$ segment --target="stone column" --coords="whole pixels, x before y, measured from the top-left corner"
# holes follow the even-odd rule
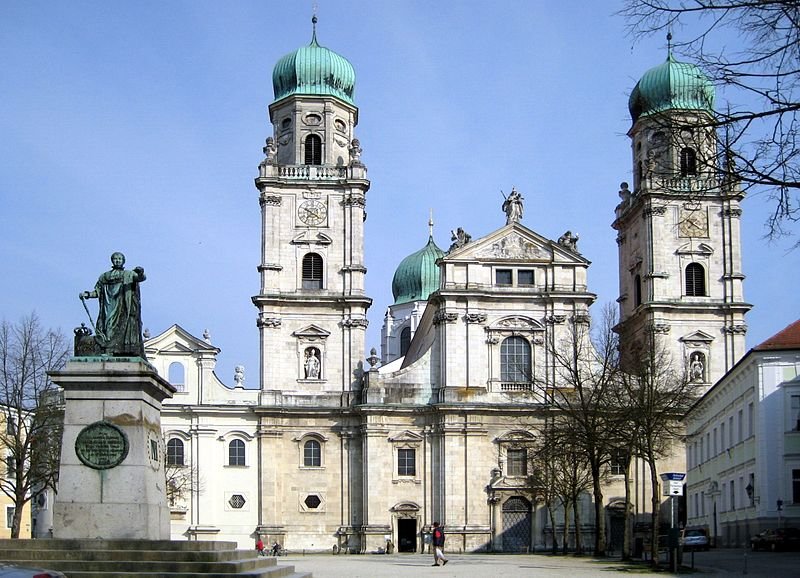
[[[54,537],[61,539],[127,539],[169,540],[170,536],[170,520],[165,488],[164,451],[160,414],[163,400],[172,396],[176,389],[157,374],[151,365],[139,358],[76,357],[70,360],[63,371],[55,372],[50,377],[65,391],[65,411],[58,493],[54,509]]]

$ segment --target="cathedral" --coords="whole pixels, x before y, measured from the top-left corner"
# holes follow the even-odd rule
[[[356,130],[360,113],[354,97],[355,72],[348,59],[319,44],[314,31],[310,43],[282,57],[273,68],[274,98],[269,106],[270,129],[255,180],[261,215],[260,290],[252,298],[259,335],[258,389],[244,388],[240,372],[230,388],[213,373],[219,348],[175,325],[146,341],[147,359],[179,390],[164,406],[162,421],[168,466],[176,472],[170,504],[173,539],[230,539],[249,549],[258,537],[292,551],[376,552],[389,547],[401,552],[421,551],[434,521],[446,526],[449,551],[531,551],[545,548],[554,534],[528,469],[537,429],[549,415],[547,391],[559,386],[549,345],[563,338],[574,324],[590,324],[590,265],[570,231],[553,241],[524,226],[524,200],[515,189],[498,209],[498,228],[493,231],[454,231],[447,250],[436,245],[432,230],[426,246],[398,262],[391,288],[394,300],[383,318],[380,352],[364,348],[371,298],[365,294],[365,220],[370,183]],[[665,62],[644,73],[630,97],[633,183],[622,183],[616,215],[609,215],[619,246],[619,334],[624,344],[650,333],[660,334],[694,379],[710,386],[745,353],[745,332],[739,228],[741,193],[735,180],[719,177],[715,135],[707,122],[713,118],[713,86],[694,65],[676,61],[670,54]],[[611,541],[618,540],[617,505],[624,495],[623,479],[612,463],[606,495]],[[634,475],[636,512],[647,512],[650,489]],[[592,530],[589,496],[581,505],[588,537]],[[674,459],[673,470],[686,471],[682,454]]]

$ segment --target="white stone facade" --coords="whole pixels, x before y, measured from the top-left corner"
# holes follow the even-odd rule
[[[692,408],[686,417],[687,492],[688,524],[707,527],[718,546],[747,547],[751,536],[762,530],[782,525],[797,526],[800,522],[800,382],[800,344],[780,350],[754,348]],[[778,500],[782,501],[782,509],[778,511]]]

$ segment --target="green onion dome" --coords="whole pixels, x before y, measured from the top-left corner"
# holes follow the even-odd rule
[[[713,113],[715,93],[713,85],[705,74],[696,65],[676,61],[670,52],[665,62],[645,72],[631,93],[629,100],[629,110],[634,124],[639,118],[669,110],[695,110]]]
[[[418,300],[427,300],[431,293],[439,289],[440,275],[436,261],[445,255],[445,252],[438,247],[431,236],[425,247],[402,260],[394,275],[392,283],[392,290],[395,301],[395,305]]]
[[[332,51],[318,44],[315,29],[310,44],[284,56],[278,61],[273,70],[273,86],[275,101],[291,95],[317,95],[334,96],[354,106],[353,98],[355,83],[355,75],[354,68],[348,60]]]

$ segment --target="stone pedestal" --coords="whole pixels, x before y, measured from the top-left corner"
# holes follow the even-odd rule
[[[165,460],[160,417],[163,400],[171,397],[176,390],[157,374],[149,364],[139,358],[76,357],[70,360],[63,371],[52,373],[51,378],[65,390],[65,414],[58,491],[54,508],[54,537],[61,539],[85,539],[168,540],[170,536],[169,508],[166,497],[164,464]]]

